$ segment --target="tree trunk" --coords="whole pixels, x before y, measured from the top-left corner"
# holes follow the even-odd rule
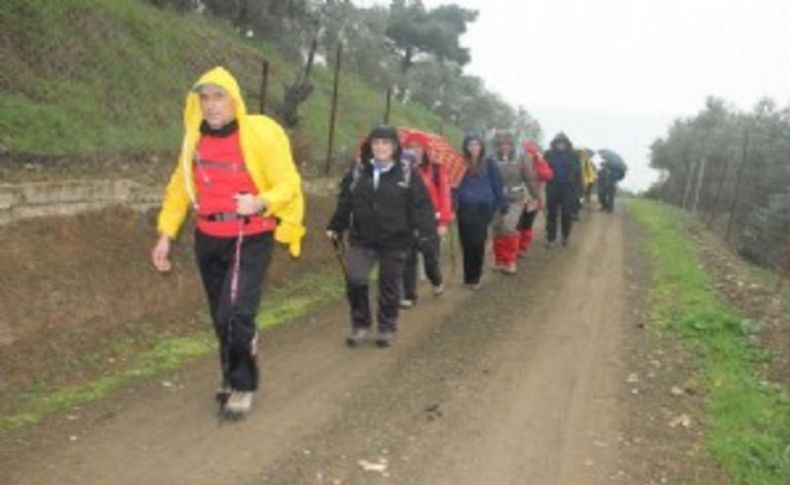
[[[291,85],[285,87],[285,91],[283,105],[280,111],[280,115],[283,123],[288,127],[294,127],[298,125],[300,118],[298,111],[300,105],[308,99],[314,88],[310,78],[318,44],[317,36],[313,38],[310,49],[304,68]]]

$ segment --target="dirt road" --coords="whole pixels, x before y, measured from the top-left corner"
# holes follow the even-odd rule
[[[265,388],[251,416],[243,423],[218,425],[212,395],[217,378],[215,361],[197,362],[176,375],[138,386],[103,403],[54,418],[18,443],[3,446],[3,483],[109,484],[239,483],[306,484],[573,484],[604,483],[616,478],[618,453],[617,436],[622,403],[617,397],[623,378],[621,339],[627,327],[624,264],[624,235],[622,215],[594,214],[578,225],[571,247],[548,250],[536,244],[516,277],[489,274],[482,290],[474,293],[454,284],[440,300],[426,295],[416,308],[404,314],[396,346],[383,351],[371,346],[349,351],[341,344],[346,326],[346,308],[340,302],[294,325],[267,333],[263,348]]]

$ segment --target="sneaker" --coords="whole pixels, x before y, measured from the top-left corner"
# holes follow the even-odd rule
[[[440,285],[433,286],[432,290],[435,297],[438,297],[442,295],[445,291],[445,285],[442,283],[438,284]]]
[[[247,391],[233,391],[225,404],[224,410],[226,414],[236,417],[245,417],[251,408],[253,400],[253,392]]]
[[[410,309],[414,307],[416,303],[416,300],[410,299],[402,299],[400,302],[400,308],[403,309]]]
[[[479,290],[481,287],[482,286],[480,282],[476,283],[465,283],[465,287],[473,291]]]
[[[356,347],[362,343],[367,338],[368,334],[368,330],[364,328],[354,328],[351,332],[346,339],[346,345],[352,348]]]
[[[389,331],[380,332],[376,341],[377,346],[381,348],[386,348],[392,346],[394,339],[394,333]]]
[[[517,267],[516,263],[511,263],[506,265],[505,265],[502,270],[503,273],[507,275],[515,275],[517,272]]]
[[[545,244],[546,249],[553,249],[555,243],[556,242],[547,240]]]

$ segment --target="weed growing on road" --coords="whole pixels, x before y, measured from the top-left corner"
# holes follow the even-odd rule
[[[706,380],[708,403],[706,414],[708,421],[707,445],[712,455],[735,482],[754,484],[790,484],[790,391],[767,381],[761,376],[764,365],[772,356],[755,343],[754,334],[760,329],[758,324],[740,316],[736,309],[729,307],[718,299],[711,281],[698,259],[696,250],[685,231],[686,215],[679,210],[644,200],[635,200],[629,203],[630,214],[646,230],[649,253],[652,257],[653,277],[651,292],[651,319],[660,331],[668,331],[682,338],[700,359],[700,366]]]

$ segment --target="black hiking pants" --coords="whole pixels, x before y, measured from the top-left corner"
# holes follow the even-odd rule
[[[419,242],[415,242],[406,255],[403,280],[404,294],[405,299],[416,301],[417,297],[418,261],[420,255],[422,255],[426,275],[433,286],[438,286],[443,283],[443,279],[440,267],[440,249],[438,240],[436,244],[419,244]]]
[[[488,236],[488,229],[493,216],[493,207],[485,205],[459,205],[457,213],[459,237],[463,255],[464,284],[477,284],[480,280],[484,263],[486,243]]]
[[[578,201],[576,188],[571,183],[550,183],[547,187],[547,206],[546,237],[549,242],[555,242],[557,234],[557,225],[558,219],[560,220],[562,236],[564,240],[568,239],[570,235]]]
[[[235,304],[231,302],[231,287],[237,238],[222,238],[210,236],[195,230],[195,252],[202,280],[207,296],[215,333],[219,344],[223,383],[238,391],[254,391],[258,388],[259,372],[256,360],[255,340],[257,333],[255,319],[261,302],[263,277],[269,262],[274,243],[272,232],[243,237],[238,278],[237,298]]]
[[[347,253],[347,270],[348,274],[347,289],[347,296],[349,303],[352,328],[360,328],[369,329],[372,325],[372,315],[369,298],[370,274],[373,268],[377,263],[379,272],[378,279],[379,292],[377,317],[379,332],[396,332],[400,301],[400,289],[402,282],[406,250],[390,250],[351,246]]]
[[[538,210],[529,211],[525,208],[522,212],[519,220],[518,227],[519,230],[529,230],[533,228],[534,222],[538,214]]]
[[[610,177],[606,177],[599,181],[598,194],[599,202],[603,210],[610,212],[613,212],[614,208],[614,203],[616,191],[616,184]]]

